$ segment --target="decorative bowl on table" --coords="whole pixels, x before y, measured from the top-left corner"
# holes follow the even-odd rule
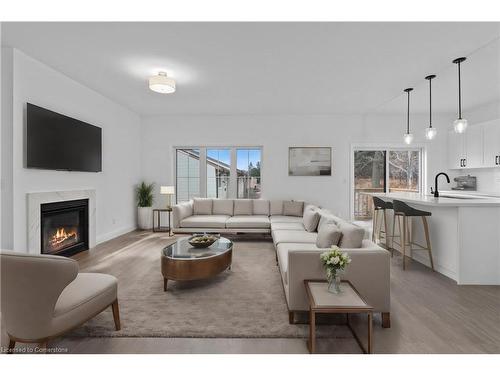
[[[209,234],[195,234],[188,239],[189,244],[194,247],[197,248],[206,248],[210,246],[217,241],[219,237],[215,235]]]

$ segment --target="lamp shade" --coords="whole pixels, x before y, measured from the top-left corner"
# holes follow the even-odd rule
[[[173,186],[161,186],[160,189],[160,194],[167,195],[174,195],[175,193],[175,187]]]

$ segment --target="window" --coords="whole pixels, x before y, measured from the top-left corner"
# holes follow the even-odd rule
[[[402,150],[382,149],[380,150],[354,150],[353,174],[354,178],[354,204],[353,215],[355,220],[367,220],[371,219],[373,207],[373,201],[370,195],[364,193],[381,192],[420,192],[422,188],[422,182],[421,178],[422,174],[422,150],[418,149],[408,149]]]
[[[261,197],[261,153],[260,149],[237,149],[237,198],[246,198],[257,199]]]
[[[207,149],[206,162],[207,198],[228,198],[229,194],[231,155],[230,149]]]
[[[200,149],[176,149],[176,193],[177,201],[187,201],[195,197],[200,197]]]
[[[262,147],[184,147],[175,149],[176,158],[175,167],[177,191],[176,198],[177,202],[187,201],[196,197],[221,198],[261,198],[262,182],[261,172],[262,164]]]

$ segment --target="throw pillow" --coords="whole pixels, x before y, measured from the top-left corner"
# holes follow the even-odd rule
[[[281,200],[274,200],[270,201],[270,215],[283,215],[283,201]]]
[[[330,248],[335,245],[338,245],[340,240],[342,236],[342,233],[335,223],[330,221],[331,222],[325,222],[321,227],[318,232],[316,243],[317,248]]]
[[[342,233],[342,237],[339,246],[343,248],[362,248],[362,242],[364,238],[365,232],[364,228],[345,221],[339,221],[338,225]]]
[[[303,219],[303,224],[305,228],[308,232],[315,232],[318,226],[320,216],[315,206],[308,205],[304,210]]]
[[[288,216],[293,216],[302,217],[303,215],[304,202],[290,201],[284,201],[283,204],[283,215]]]
[[[212,213],[212,206],[213,202],[212,199],[200,198],[196,198],[192,201],[194,201],[193,206],[193,211],[194,215],[211,215]]]
[[[253,211],[253,207],[252,200],[248,199],[236,199],[238,200],[234,200],[234,214],[235,216],[240,215],[252,215]]]

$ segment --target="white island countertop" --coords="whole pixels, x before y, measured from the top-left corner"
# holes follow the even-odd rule
[[[430,194],[425,194],[405,192],[396,192],[392,193],[363,193],[365,194],[378,197],[385,200],[399,200],[410,203],[428,206],[469,207],[491,207],[496,206],[500,207],[500,198],[481,195],[465,194],[445,192],[440,193],[441,196],[437,198]]]

